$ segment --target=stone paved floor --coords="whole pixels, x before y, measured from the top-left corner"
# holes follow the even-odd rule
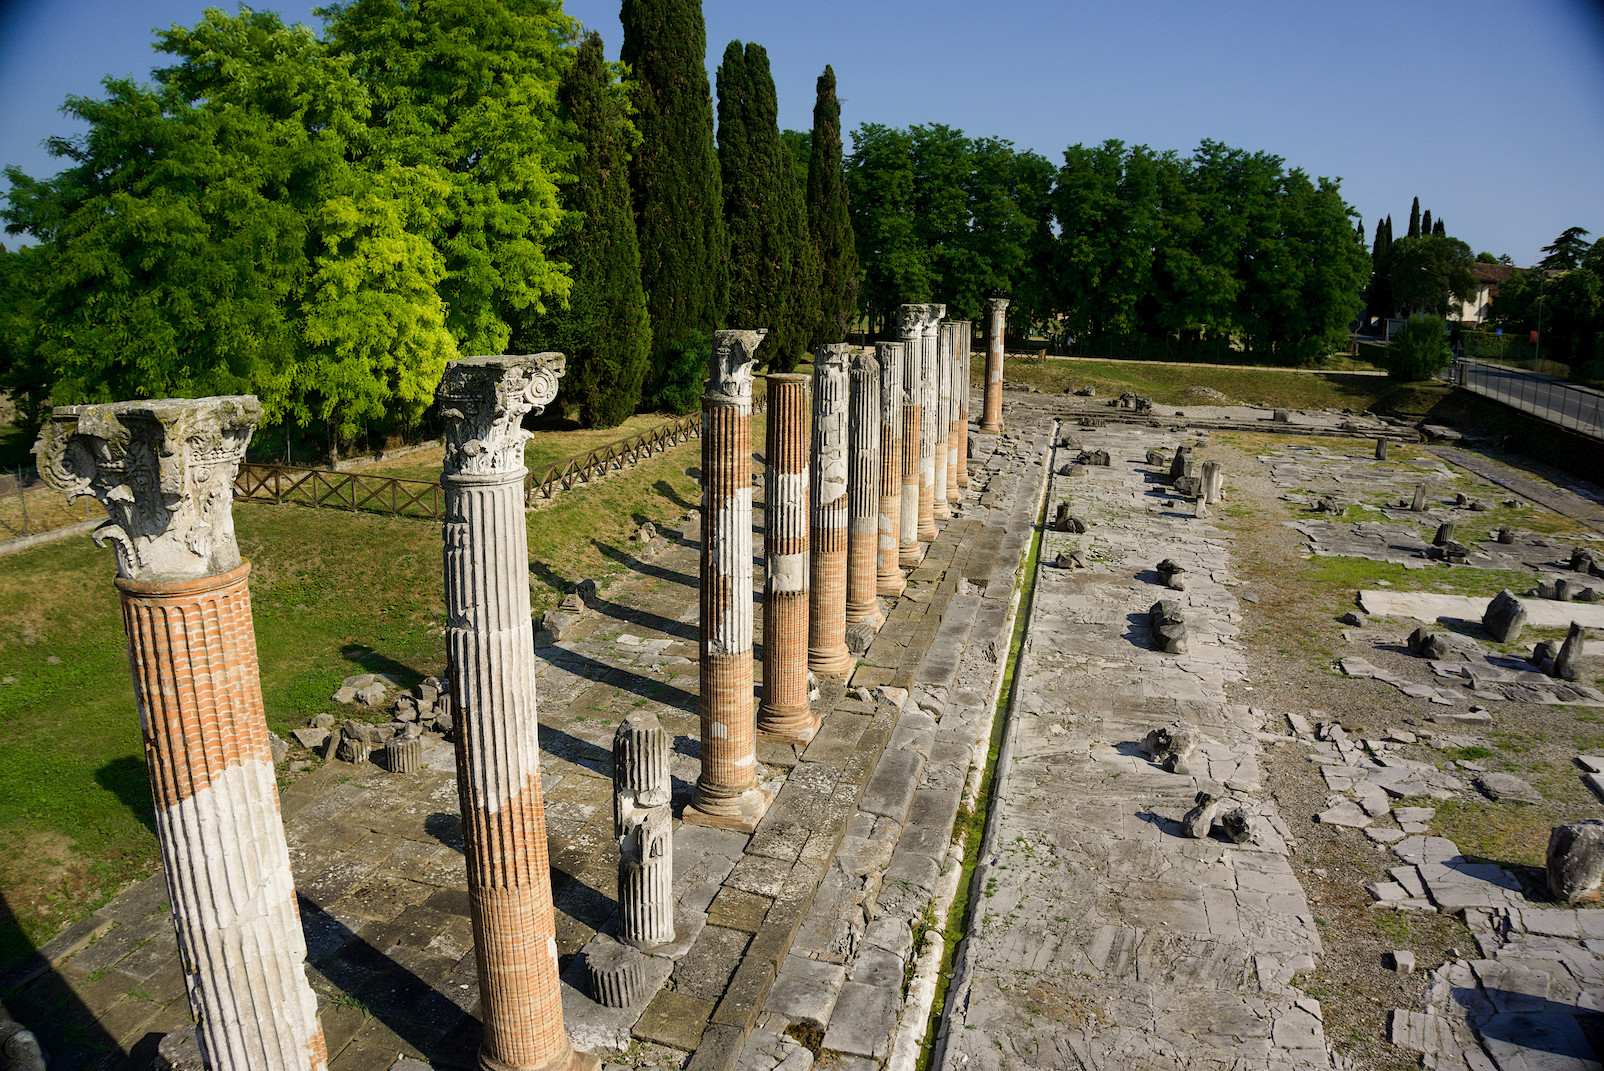
[[[1287,860],[1286,827],[1259,787],[1259,712],[1225,702],[1224,684],[1244,672],[1223,536],[1155,480],[1144,450],[1177,443],[1170,432],[1128,425],[1084,430],[1068,426],[1082,447],[1108,449],[1113,464],[1053,477],[1048,512],[1062,499],[1091,524],[1087,535],[1047,534],[1029,630],[1009,719],[986,844],[975,880],[978,894],[939,1042],[938,1066],[946,1068],[1329,1068],[1319,1004],[1290,985],[1294,974],[1312,969],[1322,949],[1309,906]],[[1256,845],[1182,838],[1178,821],[1202,786],[1236,795],[1260,820]],[[1201,727],[1205,740],[1192,776],[1165,773],[1142,758],[1136,746],[1148,730],[1179,718]],[[1145,613],[1161,595],[1181,600],[1192,626],[1191,653],[1177,657],[1152,650]],[[1188,569],[1184,594],[1156,584],[1155,562],[1171,557]],[[1073,571],[1052,565],[1058,550],[1089,549],[1090,569]],[[1054,468],[1079,450],[1059,448]]]

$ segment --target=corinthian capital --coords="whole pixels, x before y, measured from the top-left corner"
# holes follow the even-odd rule
[[[227,572],[241,565],[230,510],[235,475],[262,411],[254,395],[195,399],[173,399],[56,407],[34,448],[44,481],[71,499],[92,495],[105,507],[109,519],[92,534],[96,545],[115,544],[120,577],[145,582],[195,579]]]
[[[565,370],[565,357],[562,353],[548,352],[532,355],[476,356],[449,362],[435,394],[445,426],[444,474],[448,475],[508,475],[522,471],[524,443],[532,436],[520,426],[523,416],[531,411],[540,412],[556,397],[559,380]]]
[[[1004,314],[1010,303],[1010,299],[1006,298],[995,297],[987,299],[988,312],[993,316],[999,316]]]
[[[756,350],[766,337],[767,329],[721,330],[715,332],[706,393],[712,400],[732,404],[750,401],[752,394],[752,373]]]
[[[924,335],[936,335],[940,322],[946,315],[946,304],[933,303],[923,306],[925,312],[921,324]]]
[[[905,339],[917,337],[922,331],[922,326],[927,306],[920,304],[903,304],[898,307],[897,318],[897,326],[899,335]]]

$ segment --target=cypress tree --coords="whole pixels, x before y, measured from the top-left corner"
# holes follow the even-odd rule
[[[1421,215],[1418,197],[1414,197],[1413,201],[1409,225],[1409,229],[1407,235],[1410,238],[1416,238],[1420,237],[1420,223]]]
[[[714,147],[712,103],[705,67],[705,29],[700,0],[623,0],[620,16],[623,28],[621,60],[630,66],[634,82],[635,122],[642,139],[630,169],[642,268],[642,280],[651,317],[655,386],[660,387],[673,345],[710,332],[724,323],[729,291],[728,248],[719,165]]]
[[[1366,291],[1368,315],[1383,319],[1392,312],[1392,299],[1389,273],[1390,269],[1391,225],[1390,216],[1383,221],[1378,221],[1371,253],[1372,271]]]
[[[626,115],[623,87],[614,81],[606,62],[601,36],[593,31],[583,38],[559,91],[559,100],[577,147],[572,180],[563,189],[563,208],[573,215],[559,248],[570,267],[572,283],[568,308],[544,317],[534,328],[542,346],[559,349],[569,356],[562,384],[564,398],[579,406],[581,423],[588,427],[614,427],[633,413],[639,403],[650,358],[652,332],[641,282],[640,257],[628,178],[628,151],[634,131]]]
[[[807,348],[817,311],[817,270],[801,195],[797,189],[789,151],[782,142],[777,123],[777,99],[765,48],[732,40],[717,71],[719,156],[723,185],[726,221],[730,238],[729,264],[730,278],[729,322],[770,329],[764,354],[770,367],[783,372],[794,367]]]
[[[1423,237],[1432,234],[1432,215],[1430,210],[1426,210],[1422,213],[1420,227],[1420,232]]]
[[[1362,243],[1365,237],[1365,230],[1361,217],[1356,222],[1356,239]]]
[[[1432,235],[1438,237],[1446,237],[1445,225],[1441,219],[1437,218],[1433,223]]]
[[[833,69],[828,64],[817,82],[807,186],[808,219],[813,245],[818,255],[820,312],[813,345],[840,342],[856,313],[861,282],[855,237],[850,218],[840,130],[840,106]]]

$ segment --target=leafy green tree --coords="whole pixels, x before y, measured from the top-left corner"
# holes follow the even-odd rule
[[[1547,255],[1539,262],[1539,267],[1550,270],[1568,270],[1579,266],[1582,258],[1588,251],[1589,245],[1584,239],[1590,232],[1580,227],[1568,228],[1549,245],[1542,247],[1541,251]]]
[[[1389,277],[1392,294],[1399,305],[1415,311],[1441,316],[1449,311],[1450,299],[1466,302],[1475,300],[1478,290],[1470,247],[1460,240],[1443,236],[1429,236],[1402,240],[1394,244],[1389,265]]]
[[[776,96],[765,49],[759,45],[731,41],[717,71],[719,155],[730,244],[730,322],[769,329],[764,348],[767,363],[778,371],[790,371],[804,355],[818,314],[818,268],[789,152],[779,139]]]
[[[913,156],[913,140],[910,133],[867,122],[853,131],[854,151],[846,164],[849,205],[858,257],[864,271],[862,305],[886,325],[900,304],[927,301],[933,291],[935,278],[929,249],[922,245],[916,233],[916,180]]]
[[[978,320],[985,318],[985,298],[994,292],[1014,298],[1009,307],[1010,318],[1022,325],[1030,323],[1038,303],[1017,293],[1033,253],[1033,240],[1049,197],[1054,170],[1050,162],[1037,154],[1018,152],[1010,141],[981,137],[968,142],[968,161],[961,183],[965,198],[966,224],[947,242],[951,250],[944,292],[951,317]]]
[[[658,408],[681,415],[697,411],[701,402],[712,354],[712,335],[691,335],[670,343],[665,355],[659,387],[653,397],[653,404]]]
[[[1498,258],[1489,252],[1483,251],[1478,252],[1475,259],[1477,263],[1495,264],[1499,263]]]
[[[1110,139],[1094,149],[1078,145],[1066,149],[1054,193],[1054,213],[1060,230],[1054,267],[1059,289],[1059,304],[1074,335],[1133,334],[1140,329],[1140,305],[1149,292],[1154,255],[1163,231],[1159,200],[1159,166],[1154,153],[1143,145],[1127,150],[1123,142]]]
[[[49,403],[51,383],[50,371],[38,363],[34,337],[39,325],[39,315],[29,275],[41,266],[45,252],[36,246],[26,246],[10,252],[0,244],[0,388],[12,399],[25,438],[29,443],[38,431]]]
[[[635,92],[635,121],[642,137],[631,172],[644,284],[653,328],[654,361],[658,375],[666,375],[671,354],[682,355],[686,350],[673,344],[709,333],[724,323],[729,297],[729,247],[719,161],[715,150],[712,101],[705,66],[706,38],[700,0],[623,0],[621,59],[631,70]]]
[[[1400,381],[1413,382],[1427,380],[1452,361],[1447,325],[1442,317],[1419,314],[1411,315],[1397,331],[1387,352],[1385,360],[1389,377]]]
[[[833,69],[828,65],[817,81],[812,131],[807,135],[809,152],[805,188],[808,223],[819,271],[819,310],[811,346],[840,342],[858,310],[858,301],[862,283],[856,241],[852,225],[840,127],[840,106]]]
[[[614,427],[632,414],[639,404],[650,359],[651,330],[640,273],[640,260],[628,180],[628,154],[636,133],[629,121],[627,95],[606,62],[601,37],[592,31],[583,38],[558,95],[572,136],[580,146],[571,179],[563,186],[563,203],[570,220],[557,250],[569,263],[573,282],[567,309],[551,313],[533,325],[535,341],[519,349],[558,349],[569,356],[561,388],[565,400],[578,405],[581,423],[588,427]]]
[[[555,0],[350,0],[321,9],[331,52],[345,61],[372,97],[371,130],[365,147],[376,171],[391,163],[432,170],[445,181],[445,203],[420,232],[440,252],[446,271],[437,289],[447,307],[449,328],[462,353],[503,353],[519,317],[540,315],[549,299],[565,296],[570,283],[560,264],[545,253],[562,218],[556,178],[567,170],[573,145],[561,135],[556,94],[577,27]]]

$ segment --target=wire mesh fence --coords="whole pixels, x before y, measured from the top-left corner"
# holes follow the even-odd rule
[[[22,538],[105,517],[105,511],[90,496],[71,502],[58,492],[48,487],[33,468],[19,468],[11,472],[0,474],[0,543]]]

